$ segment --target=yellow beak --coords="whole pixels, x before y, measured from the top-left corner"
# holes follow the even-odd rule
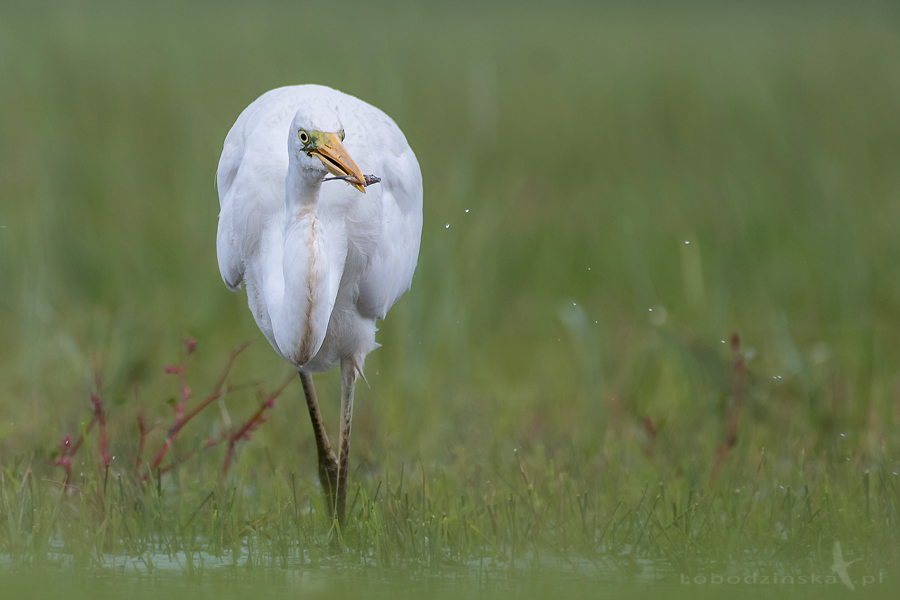
[[[322,133],[319,142],[311,152],[321,160],[328,171],[335,176],[346,177],[345,181],[357,188],[360,192],[365,193],[365,178],[353,160],[342,145],[338,133]]]

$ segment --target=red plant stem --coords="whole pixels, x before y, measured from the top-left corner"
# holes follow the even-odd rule
[[[178,374],[179,382],[179,402],[176,408],[176,421],[181,419],[183,415],[186,403],[190,396],[191,391],[186,382],[186,370],[188,357],[193,353],[196,347],[196,340],[193,338],[183,339],[184,347],[185,347],[180,366],[171,370]]]
[[[70,434],[65,435],[61,446],[60,455],[50,462],[55,465],[59,466],[65,470],[65,478],[63,483],[64,489],[68,489],[68,483],[70,479],[72,466],[71,461],[72,457],[82,445],[85,437],[92,429],[94,425],[96,416],[92,414],[91,421],[85,429],[83,435],[78,437],[77,441],[72,443]],[[67,447],[66,440],[70,440]]]
[[[142,413],[138,413],[137,418],[139,432],[138,455],[136,459],[134,474],[136,478],[139,474],[141,465],[143,460],[143,456],[146,437],[148,430]]]
[[[99,424],[98,441],[98,448],[99,460],[104,467],[109,464],[110,458],[106,451],[107,443],[105,415],[103,409],[102,401],[99,395],[99,389],[97,394],[90,397],[94,408],[94,420]]]
[[[292,373],[279,386],[265,401],[261,402],[258,408],[239,429],[235,431],[229,436],[227,449],[225,458],[223,462],[222,471],[223,476],[228,472],[236,443],[242,439],[264,422],[263,416],[265,411],[273,407],[277,398],[296,376]]]
[[[195,416],[207,406],[222,395],[222,389],[228,374],[237,356],[247,348],[254,340],[250,340],[243,343],[239,347],[232,351],[224,370],[209,396],[190,412],[186,416],[183,421],[182,426]]]
[[[138,455],[135,462],[135,477],[145,482],[155,471],[161,474],[166,473],[199,453],[224,441],[229,442],[223,469],[223,475],[227,472],[237,443],[242,440],[250,438],[250,434],[261,426],[266,420],[265,411],[274,407],[275,401],[295,377],[293,373],[281,383],[275,391],[260,403],[259,407],[240,428],[222,433],[220,437],[207,439],[205,443],[193,451],[178,457],[165,467],[159,467],[162,461],[185,425],[210,404],[232,388],[226,386],[227,379],[236,359],[254,340],[249,340],[232,351],[221,374],[210,393],[191,410],[187,412],[187,401],[192,395],[186,381],[187,358],[195,349],[196,341],[192,338],[185,340],[185,353],[179,366],[166,368],[167,372],[177,374],[179,379],[180,397],[175,410],[175,420],[169,430],[162,448],[157,453],[144,476],[139,478],[147,437],[151,430],[141,412],[137,414],[139,436],[138,445]],[[90,421],[75,441],[71,435],[66,435],[61,445],[59,455],[50,462],[64,469],[65,475],[64,487],[68,490],[72,467],[72,459],[96,424],[98,424],[98,451],[101,463],[108,468],[111,457],[107,452],[109,443],[106,428],[106,417],[100,392],[101,382],[99,372],[95,372],[96,393],[91,395],[92,408]]]
[[[223,462],[222,471],[222,476],[226,475],[229,468],[230,464],[232,458],[235,445],[234,441],[229,439],[229,443],[226,452],[225,458]]]
[[[91,395],[90,399],[93,406],[95,420],[99,424],[98,441],[98,453],[101,466],[108,466],[111,458],[106,452],[108,440],[106,434],[106,423],[101,394],[102,380],[100,369],[95,356],[94,379],[96,393]]]
[[[182,428],[201,411],[222,395],[227,377],[237,356],[251,344],[253,339],[242,344],[231,353],[222,374],[216,383],[211,393],[191,411],[182,416],[177,408],[175,421],[169,430],[167,437],[162,447],[154,458],[150,466],[151,473],[157,469]],[[183,412],[183,402],[179,402],[179,409]],[[183,376],[183,369],[179,377]],[[186,386],[182,386],[183,393]]]
[[[739,415],[743,397],[743,392],[746,375],[746,364],[745,359],[740,350],[740,339],[737,333],[733,333],[730,340],[732,352],[735,361],[734,366],[735,375],[733,393],[733,404],[730,410],[724,440],[716,449],[715,459],[711,475],[711,485],[715,483],[719,469],[723,463],[730,449],[734,447],[736,443]]]
[[[185,377],[186,357],[182,361],[182,365],[177,370],[179,381],[179,401],[176,407],[175,418],[176,422],[181,420],[184,412],[186,403],[190,395],[190,390],[187,386]]]

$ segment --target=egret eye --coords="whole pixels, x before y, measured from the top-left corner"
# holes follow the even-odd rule
[[[338,132],[339,134],[339,140],[343,142],[345,138],[345,133],[343,128]]]
[[[301,142],[305,145],[309,143],[310,139],[309,135],[306,131],[300,130],[298,134],[298,136]]]

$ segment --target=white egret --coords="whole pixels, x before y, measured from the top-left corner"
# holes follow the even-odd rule
[[[375,342],[376,323],[410,286],[418,256],[422,224],[422,181],[418,162],[399,127],[380,110],[356,98],[320,85],[282,87],[263,94],[242,112],[227,135],[216,176],[220,208],[217,236],[218,265],[226,286],[233,291],[245,284],[249,307],[259,327],[277,353],[299,372],[312,423],[318,452],[319,474],[330,513],[343,526],[354,387],[367,354],[379,345]],[[328,370],[341,362],[341,402],[339,459],[334,456],[320,415],[311,374]],[[342,181],[326,180],[329,173]]]

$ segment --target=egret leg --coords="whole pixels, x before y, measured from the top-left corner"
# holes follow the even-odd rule
[[[335,505],[335,494],[337,490],[338,462],[331,448],[325,428],[323,424],[311,375],[302,372],[299,373],[314,432],[318,458],[318,471],[320,482],[322,486],[328,511],[329,517],[334,519]]]
[[[341,361],[341,378],[342,387],[338,469],[337,476],[337,488],[336,507],[337,519],[343,532],[346,507],[347,485],[348,466],[354,389],[357,373],[356,368],[351,360],[345,359]]]

